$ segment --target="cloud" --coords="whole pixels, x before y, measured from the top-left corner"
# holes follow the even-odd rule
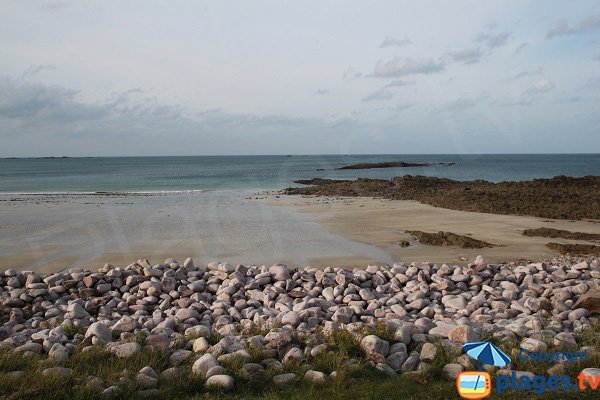
[[[539,75],[543,74],[544,70],[542,67],[538,67],[537,69],[533,70],[525,70],[513,76],[512,79],[519,79],[525,77]]]
[[[510,37],[510,33],[507,32],[497,33],[498,34],[490,33],[481,33],[476,37],[474,41],[482,44],[490,48],[495,48],[503,46],[507,43],[508,38]]]
[[[523,42],[515,49],[514,54],[518,54],[522,52],[529,44],[527,42]]]
[[[362,101],[371,101],[384,100],[388,100],[394,97],[394,93],[384,88],[382,88],[370,94],[362,99]]]
[[[596,60],[600,61],[600,53],[592,57],[592,60]]]
[[[464,64],[471,64],[479,62],[484,55],[483,51],[482,51],[481,47],[477,47],[473,48],[467,48],[463,50],[459,51],[452,51],[445,53],[452,61],[457,62]]]
[[[532,84],[529,88],[526,89],[525,94],[531,94],[533,95],[547,92],[553,89],[555,86],[553,82],[549,80],[545,79],[540,79]]]
[[[405,37],[400,39],[390,36],[386,36],[380,45],[379,48],[393,47],[404,47],[413,43],[411,40]]]
[[[316,90],[315,94],[318,95],[324,95],[330,92],[329,91],[329,90],[321,88],[320,88]]]
[[[384,86],[386,88],[398,87],[402,87],[411,86],[415,84],[415,82],[413,81],[397,80],[395,80],[391,82]]]
[[[477,45],[465,48],[461,50],[446,52],[443,56],[444,59],[467,65],[479,62],[483,57],[491,55],[493,50],[494,49],[505,45],[511,34],[506,32],[500,33],[492,33],[484,32],[477,35],[473,41]]]
[[[349,66],[343,74],[342,76],[344,80],[351,80],[359,78],[362,76],[362,72],[358,71],[353,67]]]
[[[77,91],[71,90],[58,86],[46,86],[39,84],[31,84],[20,81],[14,81],[3,78],[0,82],[0,118],[11,119],[30,119],[41,118],[45,120],[67,122],[81,118],[94,119],[106,115],[107,109],[103,106],[78,103],[76,99]]]
[[[22,73],[22,77],[24,78],[28,78],[38,74],[44,71],[56,70],[55,69],[57,68],[53,65],[49,64],[45,65],[31,65]]]
[[[442,62],[438,62],[431,58],[420,58],[398,57],[395,57],[381,60],[375,65],[373,76],[380,77],[397,77],[415,74],[431,74],[443,71],[446,65]]]
[[[455,112],[459,112],[464,111],[477,105],[481,102],[488,98],[487,94],[484,93],[474,98],[466,97],[460,97],[451,102],[447,103],[445,108],[450,111]]]
[[[552,28],[546,33],[546,38],[549,39],[557,37],[562,36],[585,33],[600,29],[600,15],[595,15],[593,16],[589,16],[579,21],[576,25],[572,26],[565,20],[561,20],[556,22]]]

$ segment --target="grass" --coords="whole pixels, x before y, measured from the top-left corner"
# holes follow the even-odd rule
[[[397,339],[395,337],[395,331],[389,328],[388,325],[381,321],[377,321],[373,327],[369,327],[365,328],[362,332],[363,335],[375,335],[382,339],[391,343],[397,342]]]
[[[81,325],[69,323],[64,325],[63,326],[63,330],[69,339],[73,339],[73,337],[77,334],[84,334],[85,332],[84,328]]]
[[[160,399],[234,399],[259,400],[282,399],[291,400],[317,398],[326,400],[359,399],[458,399],[454,381],[446,377],[442,370],[444,365],[453,361],[458,354],[438,344],[438,355],[426,371],[420,374],[408,374],[390,378],[384,376],[364,362],[364,354],[360,348],[360,337],[342,329],[320,338],[327,346],[327,350],[314,357],[310,356],[302,363],[287,363],[281,373],[269,369],[250,377],[242,371],[243,361],[235,358],[222,365],[236,380],[235,391],[227,394],[205,388],[203,379],[191,373],[191,363],[181,364],[182,373],[180,377],[159,380]],[[149,366],[159,373],[169,367],[168,353],[146,349],[128,359],[120,359],[98,346],[88,351],[74,354],[62,366],[73,369],[74,373],[71,378],[43,376],[42,371],[46,368],[59,365],[53,361],[37,355],[26,357],[14,352],[0,351],[0,399],[40,399],[44,400],[81,399],[99,399],[101,395],[85,384],[93,377],[99,377],[109,386],[126,379],[116,399],[134,399],[139,388],[135,382],[135,376],[142,367]],[[550,391],[536,396],[531,391],[507,390],[500,395],[496,393],[494,377],[490,399],[580,399],[597,398],[597,392],[587,391]],[[324,385],[314,385],[299,381],[291,386],[279,387],[271,383],[274,374],[293,372],[301,377],[307,363],[316,369],[327,374],[336,371],[337,378]],[[565,375],[575,378],[584,367],[600,367],[600,355],[593,354],[588,361],[566,364]],[[512,369],[530,371],[544,376],[549,365],[520,360],[512,356]],[[596,324],[589,332],[583,332],[576,338],[582,346],[597,344],[600,325]],[[268,356],[264,350],[250,348],[251,362],[259,362]],[[374,326],[368,334],[380,334],[385,338],[386,333],[381,326]],[[506,342],[501,345],[508,354],[519,345]],[[10,376],[9,371],[25,371],[22,377]],[[350,368],[346,361],[350,359],[360,360]],[[215,343],[219,337],[211,339]]]

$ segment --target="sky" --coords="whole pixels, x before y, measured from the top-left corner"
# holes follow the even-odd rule
[[[267,154],[322,154],[557,153],[600,152],[600,1],[571,1],[291,1],[39,1],[4,0],[0,2],[0,157]]]

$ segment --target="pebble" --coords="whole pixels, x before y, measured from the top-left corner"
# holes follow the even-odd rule
[[[210,388],[211,387],[216,387],[226,392],[230,391],[234,388],[235,382],[234,378],[228,375],[214,375],[209,377],[206,381],[205,386]]]
[[[297,375],[293,373],[285,373],[287,374],[282,374],[273,376],[273,383],[277,385],[289,385],[295,382],[297,378]]]

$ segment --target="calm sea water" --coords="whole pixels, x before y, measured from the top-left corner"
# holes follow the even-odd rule
[[[464,180],[482,179],[496,182],[504,180],[525,180],[563,175],[571,176],[600,175],[600,154],[558,154],[537,155],[347,155],[241,156],[153,157],[124,157],[37,159],[0,159],[0,192],[29,193],[60,192],[87,192],[106,191],[131,192],[249,189],[274,189],[293,186],[293,180],[317,177],[337,179],[353,179],[358,177],[381,178],[390,178],[401,175],[422,175]],[[360,170],[336,170],[340,167],[354,163],[394,161],[440,163],[455,162],[453,166],[441,166]]]

